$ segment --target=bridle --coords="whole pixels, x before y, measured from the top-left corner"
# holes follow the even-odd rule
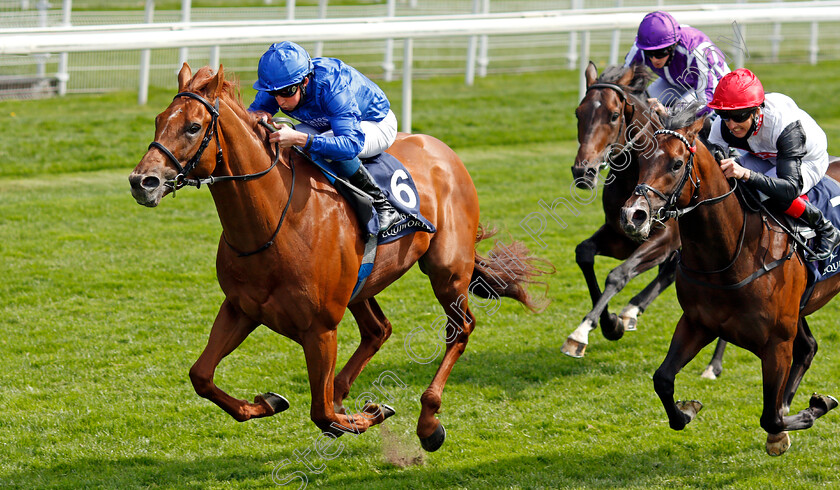
[[[211,140],[215,139],[217,149],[216,156],[216,166],[223,165],[223,152],[219,140],[218,122],[219,116],[219,98],[212,104],[200,95],[190,92],[180,92],[173,97],[173,101],[179,97],[187,97],[197,100],[210,112],[212,119],[206,130],[202,141],[197,151],[183,167],[180,162],[169,149],[155,140],[149,145],[148,149],[156,148],[166,155],[179,171],[178,175],[174,179],[165,181],[164,185],[172,189],[174,197],[175,191],[185,186],[193,186],[199,189],[202,184],[211,185],[218,182],[229,181],[249,181],[263,176],[270,172],[278,163],[280,159],[280,152],[279,143],[275,143],[275,156],[271,165],[265,170],[250,174],[226,176],[210,176],[204,179],[195,179],[187,177],[196,167]],[[275,231],[267,242],[256,250],[248,252],[243,252],[234,247],[227,239],[223,232],[224,242],[241,257],[253,255],[269,248],[274,242],[284,221],[293,196],[295,179],[295,168],[291,158],[289,161],[292,177],[288,199],[282,213]],[[268,124],[261,122],[270,131],[274,130]]]
[[[180,97],[187,97],[192,98],[200,102],[210,112],[212,119],[206,130],[202,141],[196,153],[190,159],[185,166],[182,166],[179,160],[175,157],[173,153],[162,144],[156,141],[151,142],[148,149],[156,148],[163,152],[179,171],[178,175],[172,180],[168,180],[163,184],[175,191],[187,185],[198,187],[203,183],[212,184],[212,180],[204,182],[200,179],[190,179],[186,177],[195,169],[211,140],[215,138],[217,148],[216,157],[217,166],[223,163],[223,152],[220,144],[218,135],[219,99],[217,98],[213,106],[205,99],[199,95],[191,92],[180,92],[172,99],[174,100]]]
[[[685,166],[685,170],[679,181],[672,192],[667,195],[645,183],[638,184],[634,190],[634,194],[645,198],[649,208],[652,212],[652,206],[647,192],[652,193],[665,201],[665,205],[658,209],[653,219],[661,222],[671,218],[677,219],[703,204],[713,204],[721,201],[733,193],[737,187],[737,180],[733,179],[733,183],[731,189],[723,195],[703,200],[683,208],[677,208],[677,201],[682,193],[685,186],[688,182],[694,169],[693,164],[697,148],[690,143],[682,134],[672,130],[660,129],[653,133],[654,137],[660,134],[666,134],[677,138],[685,145],[689,152],[689,156]],[[701,182],[699,176],[692,181],[694,191],[691,199],[696,200],[699,196],[699,191]]]
[[[635,105],[628,101],[628,96],[622,86],[612,83],[603,82],[601,83],[594,83],[587,88],[587,92],[594,89],[609,89],[615,92],[624,105],[621,110],[621,128],[614,141],[606,147],[610,149],[620,145],[619,142],[622,137],[626,137],[626,133],[628,129],[627,124],[627,117],[625,112],[628,105],[632,108],[633,112],[630,117],[632,119],[635,109]],[[609,157],[604,159],[600,166],[602,168],[608,167],[608,160],[612,159],[612,150],[608,152]],[[635,137],[622,147],[626,149],[628,145],[632,146],[641,133],[640,130]],[[623,149],[619,154],[624,153]]]
[[[713,204],[721,201],[737,190],[737,179],[729,179],[732,184],[730,190],[722,195],[700,201],[690,206],[683,208],[676,208],[676,202],[693,171],[693,163],[696,152],[696,146],[692,146],[684,136],[676,131],[662,129],[654,132],[654,136],[661,134],[666,134],[678,138],[687,148],[690,154],[685,171],[674,191],[668,196],[645,183],[639,184],[634,191],[635,195],[644,196],[651,210],[650,203],[646,193],[650,191],[666,201],[666,205],[658,210],[656,218],[660,220],[671,218],[677,219],[703,204]],[[681,252],[679,258],[677,270],[684,279],[693,284],[717,290],[735,290],[741,288],[778,267],[791,258],[794,252],[793,247],[785,256],[766,264],[736,283],[722,285],[691,277],[686,272],[708,276],[722,273],[731,269],[739,258],[742,251],[746,234],[747,222],[747,211],[744,207],[744,215],[738,241],[734,255],[730,262],[725,266],[715,270],[703,271],[690,268],[683,263]],[[695,189],[692,200],[697,199],[701,181],[698,176],[693,182]]]

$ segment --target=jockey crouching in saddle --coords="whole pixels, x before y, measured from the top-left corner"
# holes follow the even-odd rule
[[[712,98],[719,80],[730,71],[723,54],[702,31],[687,25],[680,25],[668,12],[656,11],[646,15],[640,24],[634,45],[625,57],[625,66],[644,64],[660,77],[648,87],[647,92],[656,111],[664,113],[666,107],[683,106],[695,101],[702,101],[704,104],[697,116],[704,116],[712,111],[704,105]]]
[[[380,232],[385,231],[399,220],[400,215],[388,201],[360,160],[378,155],[390,147],[396,139],[397,120],[383,91],[374,83],[354,68],[335,58],[311,58],[304,48],[291,41],[272,44],[259,60],[258,79],[252,86],[259,91],[248,110],[267,121],[279,110],[301,122],[293,129],[287,125],[281,125],[279,130],[270,134],[269,141],[285,148],[297,145],[307,151],[314,160],[370,196],[379,218]]]
[[[724,159],[719,163],[726,177],[739,179],[752,188],[761,192],[769,198],[770,207],[802,221],[816,232],[815,256],[808,260],[826,260],[840,243],[840,233],[822,213],[803,196],[826,174],[829,162],[826,135],[816,122],[789,97],[779,93],[765,93],[761,82],[751,71],[742,68],[726,75],[721,81],[709,106],[719,117],[713,124],[709,138],[711,144],[723,149],[731,147],[742,150],[740,157]]]

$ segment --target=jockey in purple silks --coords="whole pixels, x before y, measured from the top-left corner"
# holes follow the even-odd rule
[[[730,70],[725,61],[725,56],[720,49],[716,47],[704,33],[687,25],[680,25],[669,13],[662,11],[655,11],[646,15],[640,24],[635,42],[625,59],[625,66],[644,64],[660,77],[647,88],[649,96],[658,100],[666,107],[671,107],[681,102],[686,103],[697,101],[707,103],[713,99],[714,92],[719,80]],[[706,115],[712,110],[705,106],[697,115]]]

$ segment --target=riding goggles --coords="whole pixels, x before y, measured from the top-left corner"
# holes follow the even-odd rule
[[[674,45],[663,48],[654,50],[645,50],[644,53],[646,57],[651,58],[659,59],[663,58],[668,57],[672,54],[674,50]]]
[[[281,88],[276,90],[268,91],[268,94],[273,97],[279,96],[283,98],[288,98],[293,96],[297,91],[301,83],[298,83]]]
[[[715,113],[724,121],[732,120],[736,123],[742,123],[746,121],[754,114],[755,110],[753,107],[748,109],[734,110],[715,110]]]

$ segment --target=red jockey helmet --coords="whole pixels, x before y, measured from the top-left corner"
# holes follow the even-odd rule
[[[734,110],[751,108],[760,106],[764,101],[765,97],[765,93],[762,85],[758,78],[749,69],[741,68],[727,74],[721,79],[716,88],[714,93],[712,102],[708,104],[709,108],[720,110]]]

